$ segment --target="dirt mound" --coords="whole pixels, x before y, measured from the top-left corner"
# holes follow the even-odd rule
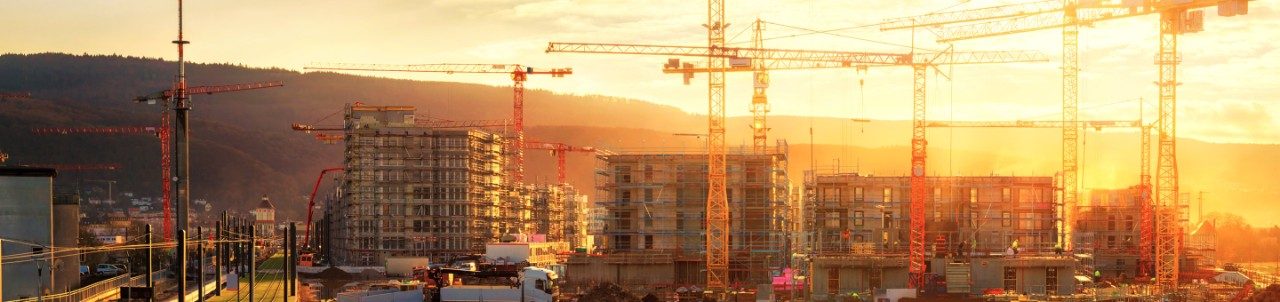
[[[317,273],[311,274],[299,273],[299,276],[306,278],[331,279],[352,279],[352,275],[336,267],[330,267],[326,269]]]

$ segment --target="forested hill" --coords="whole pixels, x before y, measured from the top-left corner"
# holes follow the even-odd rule
[[[428,82],[354,76],[330,73],[302,73],[281,69],[257,69],[225,64],[188,64],[189,86],[281,80],[285,87],[194,97],[192,139],[193,198],[207,198],[223,206],[252,206],[260,195],[267,194],[287,205],[309,191],[318,170],[341,163],[341,147],[321,144],[309,136],[289,129],[292,122],[311,122],[339,111],[343,104],[359,100],[372,105],[416,105],[420,113],[451,120],[510,119],[511,88],[447,82]],[[159,147],[154,136],[37,135],[30,133],[30,128],[61,126],[149,126],[159,124],[160,106],[133,103],[133,98],[169,88],[176,68],[174,62],[139,57],[53,54],[0,55],[0,91],[31,91],[33,100],[0,100],[0,150],[11,155],[10,163],[121,163],[125,168],[110,172],[69,172],[60,177],[60,184],[96,187],[100,184],[81,182],[86,179],[118,179],[117,191],[159,196]],[[702,119],[662,105],[610,97],[564,95],[529,89],[526,93],[526,122],[533,132],[546,125],[584,125],[612,129],[652,128],[657,129],[676,129],[701,126]],[[555,171],[543,155],[533,151],[533,176],[550,181]],[[341,116],[336,116],[320,123],[339,124]],[[590,188],[590,177],[582,179],[581,186]],[[297,213],[289,207],[283,206],[285,214]]]
[[[262,194],[271,196],[286,218],[303,213],[302,200],[322,168],[341,164],[341,146],[321,144],[309,136],[289,129],[292,122],[313,123],[340,110],[343,104],[358,101],[374,105],[413,105],[422,114],[453,120],[508,119],[511,113],[511,87],[445,82],[416,81],[326,73],[302,73],[281,69],[249,68],[226,64],[187,64],[191,86],[281,80],[285,87],[195,97],[192,115],[192,197],[213,200],[216,209],[251,207]],[[0,150],[11,155],[11,163],[121,163],[125,168],[111,172],[67,172],[60,177],[60,185],[105,190],[105,184],[81,180],[119,180],[115,191],[159,196],[159,146],[153,136],[32,135],[32,127],[158,125],[161,110],[158,106],[133,103],[132,98],[169,88],[176,69],[175,62],[133,57],[54,54],[0,55],[0,91],[28,91],[36,98],[28,100],[0,99]],[[567,95],[538,90],[527,90],[525,107],[529,138],[598,148],[667,150],[701,148],[700,139],[671,134],[705,132],[706,119],[668,106],[616,97]],[[1208,211],[1236,211],[1250,221],[1271,224],[1280,216],[1280,189],[1272,173],[1280,169],[1280,145],[1214,144],[1181,138],[1179,142],[1179,167],[1184,191],[1208,191]],[[770,139],[787,139],[791,146],[789,171],[797,185],[813,154],[816,166],[844,165],[844,169],[879,175],[904,175],[908,161],[909,123],[900,120],[854,124],[843,118],[770,116]],[[1060,167],[1059,132],[1052,129],[929,129],[930,175],[1053,175]],[[1083,153],[1086,188],[1111,188],[1132,185],[1137,179],[1137,133],[1123,130],[1089,131]],[[568,182],[592,194],[594,159],[590,154],[570,153]],[[556,161],[546,152],[530,150],[527,166],[531,181],[554,182]],[[747,117],[730,117],[728,139],[731,146],[750,146]],[[730,115],[748,115],[747,108],[729,108]],[[317,123],[337,125],[340,115]],[[811,150],[809,126],[815,128]]]

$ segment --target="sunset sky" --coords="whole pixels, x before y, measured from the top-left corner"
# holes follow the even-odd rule
[[[620,96],[674,106],[693,113],[705,113],[705,75],[686,87],[677,76],[660,73],[665,57],[543,53],[548,41],[705,45],[705,3],[701,1],[571,1],[451,0],[429,1],[187,1],[186,31],[189,61],[300,69],[310,62],[414,64],[431,63],[517,63],[546,68],[573,67],[576,74],[562,79],[532,78],[527,87],[566,93]],[[1179,112],[1180,136],[1217,142],[1280,143],[1280,92],[1275,70],[1280,70],[1280,42],[1274,30],[1280,23],[1275,7],[1254,1],[1249,16],[1218,17],[1214,8],[1206,12],[1206,32],[1183,36]],[[0,51],[11,53],[61,52],[175,58],[176,4],[171,1],[122,1],[18,0],[0,5]],[[1060,115],[1060,31],[1048,31],[958,42],[957,50],[1038,50],[1052,57],[1051,62],[955,67],[951,81],[930,75],[930,118],[936,120],[1057,119]],[[757,17],[773,23],[766,27],[767,47],[837,50],[907,52],[911,31],[880,32],[877,25],[839,31],[838,35],[802,35],[800,28],[824,30],[872,25],[890,17],[1016,2],[991,0],[869,1],[816,0],[812,1],[729,1],[730,44],[747,47],[750,23]],[[1158,25],[1155,15],[1107,22],[1081,30],[1081,119],[1132,119],[1137,117],[1138,99],[1146,100],[1148,114],[1154,111],[1156,67],[1153,63]],[[879,68],[859,76],[853,70],[775,71],[770,92],[773,114],[909,119],[910,75],[906,68]],[[729,115],[748,115],[749,73],[729,76]],[[505,76],[382,73],[378,76],[509,85]],[[931,33],[921,31],[915,40],[922,49],[941,49]],[[199,75],[192,75],[194,84],[200,84]]]

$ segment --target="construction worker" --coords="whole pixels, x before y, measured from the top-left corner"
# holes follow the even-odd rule
[[[1014,255],[1017,255],[1019,251],[1019,243],[1018,239],[1014,239],[1011,244],[1011,248]]]
[[[1058,255],[1062,255],[1064,252],[1064,250],[1061,242],[1057,242],[1055,245],[1054,250],[1055,254]]]

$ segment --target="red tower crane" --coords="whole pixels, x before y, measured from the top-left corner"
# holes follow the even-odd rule
[[[566,184],[566,153],[571,152],[596,152],[596,148],[587,146],[588,147],[581,147],[573,146],[562,143],[554,143],[530,141],[525,141],[524,148],[529,149],[548,150],[557,157],[557,180],[559,184]]]
[[[0,99],[27,99],[31,98],[31,93],[27,92],[0,92]]]
[[[155,130],[161,146],[162,177],[162,191],[164,203],[164,239],[171,239],[173,230],[171,213],[172,197],[173,166],[172,154],[176,147],[181,155],[178,167],[182,170],[176,174],[183,175],[188,171],[185,130],[187,126],[186,119],[186,113],[187,109],[177,110],[177,108],[187,105],[176,103],[180,100],[186,100],[190,94],[204,94],[208,95],[222,93],[284,86],[282,82],[278,81],[205,86],[185,87],[184,79],[176,89],[163,90],[146,96],[137,97],[134,101],[150,104],[163,102],[166,110],[162,110],[161,121],[161,126]],[[173,108],[178,111],[180,128],[184,131],[180,142],[174,144],[171,140],[174,127],[169,114],[169,108]],[[183,176],[180,191],[182,196],[187,196],[189,181]],[[180,227],[185,228],[185,221],[180,221]],[[185,202],[180,211],[186,211]]]
[[[163,222],[163,236],[164,240],[172,239],[171,199],[169,181],[169,174],[171,166],[168,140],[169,136],[168,131],[163,125],[167,125],[168,113],[162,115],[162,127],[142,126],[94,127],[49,127],[33,128],[32,133],[46,135],[62,135],[79,134],[102,135],[153,135],[157,137],[161,149],[162,204]]]
[[[524,122],[523,118],[524,98],[524,83],[529,75],[549,75],[557,78],[572,74],[572,68],[565,68],[541,70],[518,64],[422,64],[408,65],[323,63],[309,65],[304,69],[321,70],[349,71],[431,72],[452,74],[459,73],[484,74],[509,74],[513,82],[513,112],[514,138],[508,146],[514,156],[513,165],[510,169],[515,183],[523,182],[523,169],[524,159],[522,147],[524,143]]]

